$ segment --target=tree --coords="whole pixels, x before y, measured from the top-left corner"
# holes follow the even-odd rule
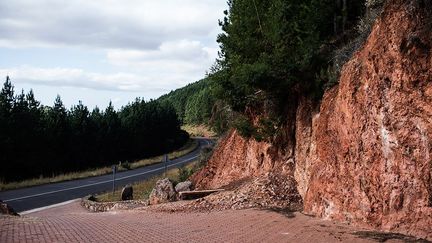
[[[329,1],[275,0],[270,1],[256,0],[254,6],[250,1],[242,0],[230,0],[229,5],[230,10],[225,12],[226,16],[220,23],[223,33],[217,37],[221,48],[221,60],[222,70],[225,74],[220,81],[226,92],[224,98],[228,99],[235,110],[242,111],[249,104],[255,102],[257,91],[264,91],[268,98],[292,96],[304,91],[312,86],[304,80],[314,80],[314,74],[310,68],[313,64],[314,58],[321,43],[323,35],[320,31],[323,21],[331,17],[327,5]]]
[[[0,179],[7,181],[25,179],[42,175],[46,176],[102,166],[110,165],[119,161],[130,161],[164,153],[181,146],[189,139],[186,133],[180,130],[180,122],[174,108],[171,104],[151,100],[147,102],[142,99],[137,99],[117,112],[111,102],[103,112],[96,106],[91,112],[81,101],[69,110],[66,109],[59,95],[56,98],[53,107],[43,106],[35,98],[32,90],[26,94],[22,91],[15,97],[13,93],[13,87],[8,77],[0,94],[0,164],[2,168],[0,172]]]
[[[12,114],[12,110],[14,101],[14,94],[13,87],[10,80],[8,75],[0,93],[0,165],[3,171],[0,175],[2,178],[7,179],[6,171],[14,170],[13,162],[12,164],[11,160],[13,154],[12,152],[13,142],[10,136],[15,132],[11,130],[11,123],[10,118]]]
[[[6,80],[0,93],[0,115],[5,118],[7,118],[11,114],[13,106],[14,98],[14,88],[10,80],[9,75],[8,77],[7,75]]]

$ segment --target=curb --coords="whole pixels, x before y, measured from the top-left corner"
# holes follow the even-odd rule
[[[131,209],[139,207],[147,206],[149,205],[148,200],[143,201],[141,200],[115,201],[117,202],[97,202],[92,200],[88,200],[93,197],[92,196],[89,196],[82,198],[80,203],[82,207],[86,208],[88,211],[95,212],[107,212],[112,210],[121,209]]]

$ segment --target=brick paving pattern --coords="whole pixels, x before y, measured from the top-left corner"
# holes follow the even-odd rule
[[[123,210],[100,213],[92,213],[82,209],[78,202],[69,204],[19,217],[5,216],[0,216],[0,242],[117,242],[273,242],[370,242],[370,239],[360,238],[353,234],[356,229],[349,226],[306,216],[300,213],[282,213],[271,211],[251,209],[245,210],[233,210],[205,213],[178,213],[156,212],[148,210]]]

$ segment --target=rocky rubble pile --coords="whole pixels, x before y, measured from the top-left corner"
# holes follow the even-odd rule
[[[93,196],[88,196],[81,199],[81,206],[92,212],[105,212],[113,210],[125,210],[139,208],[144,207],[149,205],[149,201],[147,200],[130,200],[126,201],[108,202],[99,202],[95,201],[95,197]]]
[[[235,185],[233,184],[227,186],[225,191],[212,194],[206,197],[191,201],[186,203],[181,203],[161,205],[153,209],[160,211],[217,211],[231,209],[261,208],[270,209],[278,209],[301,210],[302,206],[302,200],[297,191],[296,183],[293,177],[289,177],[273,174],[268,174],[258,178],[244,180]]]

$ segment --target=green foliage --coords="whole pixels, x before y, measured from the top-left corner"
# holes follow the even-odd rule
[[[263,90],[271,96],[285,96],[290,93],[295,94],[299,89],[306,89],[310,86],[305,82],[311,73],[310,67],[321,43],[322,38],[326,35],[320,31],[322,27],[329,27],[322,24],[331,17],[327,1],[274,0],[270,1],[255,0],[256,8],[250,1],[242,0],[232,0],[228,2],[230,8],[225,18],[220,24],[224,32],[217,37],[220,44],[222,57],[219,61],[223,72],[220,82],[226,92],[224,96],[236,111],[243,111],[246,106],[254,101],[254,94],[259,90]]]
[[[181,121],[185,124],[196,124],[194,125],[203,124],[207,124],[211,117],[211,111],[216,99],[213,91],[214,87],[214,83],[213,79],[209,78],[204,79],[199,81],[188,85],[182,88],[178,89],[160,97],[158,101],[162,103],[172,105]]]
[[[273,138],[277,132],[277,127],[280,122],[273,118],[261,117],[258,122],[255,126],[250,120],[250,119],[243,115],[238,115],[236,119],[233,124],[233,126],[239,133],[242,137],[249,138],[253,138],[258,141],[262,141],[271,142]]]
[[[219,85],[216,84],[215,79],[216,74],[196,82],[188,85],[182,88],[178,89],[160,97],[158,101],[164,104],[172,105],[183,124],[192,125],[209,125],[215,132],[219,134],[227,130],[227,128],[225,119],[227,116],[224,111],[218,110],[217,103],[221,102],[216,98],[218,92],[222,92]]]
[[[217,133],[218,134],[222,134],[228,130],[232,124],[234,120],[234,114],[229,105],[223,100],[217,100],[214,105],[212,111],[212,116],[210,122],[209,122],[212,127],[213,131]]]
[[[194,164],[192,168],[191,169],[193,174],[198,171],[199,171],[205,166],[206,166],[213,153],[213,151],[214,145],[210,145],[203,147],[200,153],[200,156],[198,162]]]
[[[322,83],[324,84],[324,88],[327,89],[332,87],[338,83],[339,73],[338,74],[339,67],[335,65],[331,66],[328,66],[328,67],[324,69],[324,68],[320,70],[319,74],[317,74],[316,78],[317,82]]]
[[[188,180],[188,178],[195,172],[191,169],[193,168],[188,168],[184,166],[185,167],[180,167],[178,170],[178,178],[179,182],[182,182]]]
[[[240,133],[247,137],[253,137],[258,140],[271,140],[281,123],[287,104],[295,104],[299,96],[308,96],[317,97],[323,94],[323,88],[328,87],[337,81],[337,74],[334,70],[335,65],[332,60],[331,51],[334,47],[331,43],[340,43],[332,40],[343,38],[354,25],[364,8],[364,1],[326,0],[229,0],[224,19],[219,22],[223,32],[219,34],[217,40],[221,48],[220,57],[213,68],[211,77],[218,81],[219,88],[218,97],[228,104],[235,112],[244,113],[249,108],[267,118],[254,126],[245,117],[241,117],[233,123]],[[266,102],[271,103],[268,107]]]
[[[276,133],[277,131],[277,126],[278,122],[269,118],[261,118],[259,121],[258,126],[256,129],[256,135],[253,137],[258,141],[266,141],[270,142]]]
[[[123,162],[120,162],[119,165],[120,166],[125,169],[128,170],[132,169],[131,168],[131,164],[127,161]]]
[[[235,121],[233,125],[234,128],[238,131],[240,135],[246,138],[249,138],[255,135],[256,135],[256,130],[255,128],[251,122],[247,117],[240,115]]]
[[[115,111],[111,102],[104,112],[97,107],[91,111],[81,102],[68,110],[64,106],[60,96],[56,96],[53,107],[43,106],[36,100],[32,91],[26,94],[22,92],[15,96],[11,82],[8,76],[0,93],[0,167],[1,165],[0,176],[6,182],[40,176],[47,176],[98,167],[110,165],[119,161],[136,160],[165,153],[180,147],[188,140],[188,134],[180,129],[180,122],[172,105],[155,101],[146,101],[138,99],[124,107],[119,111]],[[125,169],[129,163],[124,163]]]
[[[214,98],[211,89],[208,87],[204,87],[206,88],[200,90],[189,98],[186,103],[185,112],[184,122],[187,124],[207,124],[211,116],[211,110],[214,103]]]

